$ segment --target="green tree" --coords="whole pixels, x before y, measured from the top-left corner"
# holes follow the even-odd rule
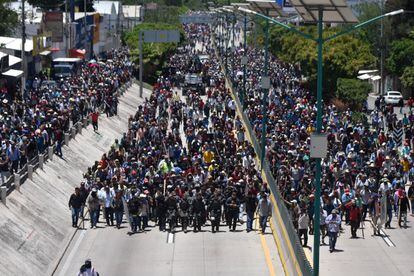
[[[400,79],[404,87],[408,88],[412,90],[414,87],[414,66],[408,66],[410,67],[405,67],[403,74]]]
[[[414,65],[414,39],[410,38],[404,38],[404,39],[393,41],[390,48],[390,55],[387,61],[387,67],[389,71],[395,75],[400,76],[402,75],[406,67]]]
[[[360,69],[372,67],[376,64],[376,59],[371,52],[370,44],[360,39],[353,35],[344,35],[326,43],[325,42],[323,59],[324,61],[324,96],[330,98],[336,90],[337,82],[337,78],[354,78]],[[286,62],[300,65],[304,75],[308,77],[311,90],[316,91],[317,65],[317,58],[316,43],[310,40],[291,32],[287,32],[279,27],[272,27],[270,34],[270,48],[273,54],[280,59]],[[316,37],[316,30],[314,26],[309,26],[299,28],[304,32]],[[324,36],[329,36],[339,31],[337,28],[328,28],[324,30]]]
[[[363,102],[367,99],[368,93],[371,91],[372,87],[368,82],[362,81],[357,79],[353,79],[339,78],[337,81],[336,97],[342,101],[347,104],[354,110],[359,110],[362,106]]]
[[[18,17],[17,13],[9,9],[9,8],[4,4],[10,1],[4,0],[0,0],[0,18],[2,18],[0,25],[0,35],[2,36],[9,35],[13,30],[16,26],[18,22]]]
[[[157,77],[155,74],[156,71],[160,70],[167,58],[177,47],[177,43],[143,43],[143,55],[144,71],[146,75],[144,78],[148,81],[153,82]],[[136,26],[132,31],[128,32],[124,35],[124,40],[125,42],[131,50],[132,59],[137,66],[139,63],[139,33],[143,30],[172,30],[179,29],[181,32],[181,38],[184,38],[183,32],[180,25],[176,25],[161,23],[143,23]]]
[[[414,28],[414,17],[412,13],[405,13],[401,15],[390,17],[392,33],[391,31],[391,40],[400,39],[409,36],[410,31]],[[385,4],[386,13],[394,10],[403,9],[406,11],[414,11],[414,0],[387,0]]]
[[[382,19],[371,24],[367,25],[363,28],[359,29],[356,34],[359,38],[367,42],[371,45],[371,50],[373,54],[379,58],[381,55],[381,49],[383,49],[384,57],[388,56],[389,46],[389,42],[392,36],[392,32],[391,21],[389,17],[387,17]],[[364,3],[360,4],[355,7],[360,22],[366,21],[382,14],[381,5],[379,1],[375,2]],[[381,23],[383,26],[383,38],[380,34],[381,27]]]

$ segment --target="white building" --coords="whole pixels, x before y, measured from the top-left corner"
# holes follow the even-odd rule
[[[123,29],[131,29],[138,24],[142,23],[144,8],[140,5],[124,5],[122,6],[123,12],[123,18],[122,25]]]

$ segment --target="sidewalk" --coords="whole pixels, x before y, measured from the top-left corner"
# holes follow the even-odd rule
[[[370,221],[365,221],[364,238],[362,236],[362,229],[358,229],[357,234],[359,238],[355,239],[351,239],[350,227],[343,222],[342,226],[344,230],[338,238],[336,249],[338,250],[330,254],[328,245],[321,245],[320,250],[320,275],[333,275],[337,276],[362,275],[409,275],[413,274],[414,268],[414,262],[411,260],[414,255],[414,231],[413,226],[414,217],[408,215],[408,229],[399,229],[396,216],[390,225],[395,229],[384,229],[383,236],[372,236],[373,230]],[[305,252],[312,265],[312,259],[313,235],[310,235],[308,243],[311,247],[305,248]],[[329,240],[327,236],[324,241],[328,244]]]

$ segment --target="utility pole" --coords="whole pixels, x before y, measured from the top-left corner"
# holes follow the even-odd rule
[[[87,0],[84,0],[84,21],[83,19],[84,23],[84,39],[85,51],[87,48],[87,40],[88,36],[87,19],[87,13],[86,9],[87,5]],[[90,56],[92,56],[92,53],[90,53]]]
[[[139,74],[140,90],[139,94],[142,99],[143,91],[143,69],[144,71],[143,64],[143,43],[144,35],[142,30],[140,31],[139,32]]]
[[[21,12],[22,10],[21,19],[21,28],[22,32],[21,45],[21,67],[23,72],[21,80],[21,90],[22,100],[24,99],[24,95],[27,69],[26,68],[25,48],[26,37],[25,28],[25,0],[21,0]]]
[[[381,77],[380,82],[380,95],[385,95],[385,89],[384,70],[384,49],[385,45],[384,38],[384,19],[382,18],[380,22],[381,22],[380,33],[380,44],[379,42],[380,48],[380,73]],[[381,15],[385,14],[384,13],[384,0],[381,0]]]
[[[70,36],[69,21],[68,4],[68,0],[65,0],[65,25],[66,33],[65,31],[66,37],[66,55],[69,56],[70,42]]]

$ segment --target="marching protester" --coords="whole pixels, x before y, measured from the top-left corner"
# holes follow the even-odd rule
[[[333,209],[331,213],[326,219],[325,221],[327,225],[329,240],[329,248],[331,253],[336,250],[335,249],[338,235],[339,231],[339,226],[341,222],[341,218],[340,217],[337,213],[338,213],[336,209]]]
[[[255,166],[253,148],[240,134],[243,130],[240,120],[235,112],[230,92],[226,89],[224,79],[218,62],[214,57],[211,41],[205,37],[210,31],[207,25],[184,25],[186,34],[194,40],[194,45],[203,44],[203,50],[212,57],[202,63],[190,57],[189,52],[197,54],[202,52],[194,51],[194,46],[187,46],[182,50],[171,56],[167,66],[175,70],[167,70],[159,78],[150,97],[138,107],[135,115],[130,118],[128,130],[95,165],[88,169],[84,177],[92,191],[87,200],[92,216],[99,216],[101,206],[107,222],[107,226],[113,226],[113,213],[115,212],[116,227],[120,227],[124,212],[131,225],[131,233],[140,233],[151,223],[156,223],[160,231],[175,232],[178,226],[185,232],[192,228],[194,232],[201,232],[204,226],[210,225],[213,233],[218,232],[222,223],[226,224],[232,232],[247,219],[247,231],[254,231],[254,213],[258,211],[259,230],[265,234],[268,219],[271,215],[271,204],[268,198],[270,192],[267,186],[263,184],[260,173]],[[173,71],[198,73],[210,79],[196,89],[189,86]],[[98,220],[93,218],[93,228]],[[185,98],[179,95],[185,93]],[[259,190],[263,190],[259,197]]]
[[[316,113],[316,100],[312,93],[301,82],[300,66],[286,63],[269,54],[269,68],[270,88],[265,102],[260,83],[263,72],[264,57],[262,48],[246,45],[246,51],[240,42],[233,51],[226,51],[225,47],[217,49],[227,60],[227,73],[235,92],[243,102],[244,112],[250,121],[253,131],[265,144],[265,156],[295,227],[298,231],[298,221],[301,207],[307,208],[310,220],[308,233],[313,234],[312,220],[314,211],[312,206],[316,200],[321,200],[321,214],[326,211],[328,218],[334,209],[340,218],[339,229],[346,231],[342,224],[351,224],[351,236],[355,237],[360,225],[367,219],[372,220],[375,234],[380,235],[384,223],[389,230],[393,218],[405,218],[404,212],[399,211],[400,194],[394,196],[399,189],[405,190],[414,177],[414,157],[412,133],[414,128],[414,114],[411,109],[407,114],[397,115],[398,111],[390,105],[385,104],[384,97],[378,97],[372,111],[363,113],[364,119],[358,120],[353,116],[354,112],[349,109],[340,107],[329,101],[324,102],[322,118],[322,131],[328,138],[328,153],[322,164],[321,186],[322,193],[321,198],[314,198],[315,161],[310,157],[310,136],[315,131]],[[244,72],[240,56],[247,56],[246,72]],[[394,130],[402,129],[401,139],[395,136]],[[261,137],[263,122],[266,123],[265,137]],[[217,40],[222,39],[221,32],[216,31],[215,36]],[[414,198],[412,187],[408,199]],[[243,74],[247,75],[244,88]],[[402,197],[404,209],[407,201]],[[387,199],[390,194],[393,200]]]

